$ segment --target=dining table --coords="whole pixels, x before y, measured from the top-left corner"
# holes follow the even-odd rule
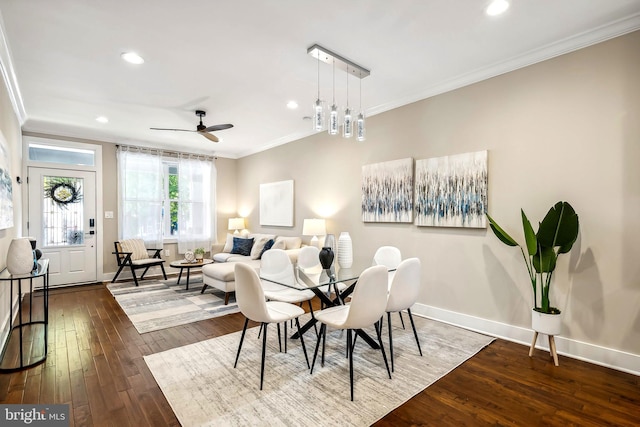
[[[290,288],[300,290],[311,290],[321,301],[324,308],[345,304],[345,300],[352,294],[358,282],[359,277],[366,269],[372,265],[370,261],[360,263],[356,262],[348,268],[342,268],[336,263],[332,264],[330,268],[310,271],[296,266],[294,268],[295,275],[297,280],[293,284],[289,281],[275,279],[272,277],[266,277],[260,276],[261,280],[270,282]],[[379,343],[363,330],[359,329],[354,332],[374,349],[379,349]],[[313,315],[305,324],[300,327],[300,333],[304,333],[316,325],[317,321]],[[291,338],[296,339],[300,336],[296,331]],[[393,272],[393,268],[388,271]],[[341,282],[345,286],[340,286]]]

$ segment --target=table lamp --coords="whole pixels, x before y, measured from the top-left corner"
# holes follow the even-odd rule
[[[313,236],[310,241],[311,246],[319,247],[319,241],[317,236],[322,236],[326,234],[326,228],[324,219],[304,219],[303,225],[303,229],[302,234],[305,235]]]
[[[240,234],[239,230],[246,228],[245,227],[244,218],[230,218],[228,222],[228,230],[235,230],[233,234],[236,235]]]

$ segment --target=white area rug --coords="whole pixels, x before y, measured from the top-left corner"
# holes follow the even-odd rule
[[[134,282],[109,283],[107,287],[132,322],[139,334],[168,328],[208,319],[240,311],[239,310],[233,293],[230,297],[228,305],[224,305],[224,292],[208,286],[205,293],[201,295],[202,283],[202,275],[191,275],[189,290],[185,290],[185,277],[178,286],[176,277],[161,281],[155,280],[140,280],[137,288]]]
[[[144,357],[146,362],[181,424],[185,426],[235,426],[258,425],[281,426],[331,426],[342,425],[367,426],[376,421],[442,377],[492,342],[494,338],[423,318],[414,315],[424,356],[420,357],[405,314],[408,329],[394,328],[395,371],[389,380],[380,351],[372,349],[359,338],[354,353],[354,402],[350,402],[348,361],[345,357],[346,332],[332,331],[327,334],[325,367],[320,366],[320,353],[312,376],[307,369],[299,340],[288,340],[288,353],[279,353],[275,324],[269,327],[264,384],[263,391],[259,390],[261,339],[257,339],[258,328],[248,329],[237,368],[232,368],[241,332],[235,333]],[[315,342],[315,333],[311,330],[304,335],[311,364]],[[400,324],[397,314],[393,321]],[[383,339],[388,330],[383,328]],[[388,341],[384,347],[388,352]]]

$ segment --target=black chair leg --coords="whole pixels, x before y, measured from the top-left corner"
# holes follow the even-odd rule
[[[321,324],[320,330],[317,339],[316,348],[315,346],[314,354],[310,370],[311,375],[312,375],[315,364],[322,337],[323,337],[324,330],[326,326],[324,325],[326,324]]]
[[[355,400],[354,399],[354,395],[353,374],[353,348],[355,345],[355,341],[352,345],[352,329],[347,329],[347,339],[349,350],[348,348],[349,358],[349,363],[350,385],[350,393],[351,401]]]
[[[413,330],[417,345],[419,350],[420,356],[422,356],[421,346],[420,345],[418,336],[415,325],[413,319],[410,309],[407,309],[409,317]]]
[[[138,281],[135,274],[135,268],[134,270],[133,266],[130,266],[131,271],[134,281],[136,288],[138,285]],[[142,280],[142,277],[141,278]]]
[[[301,333],[299,320],[297,317],[295,320],[298,332],[298,333],[305,358],[307,365],[308,369],[310,368],[309,361],[303,337],[303,334]]]
[[[283,333],[284,339],[284,352],[287,353],[287,322],[284,322],[284,335]]]
[[[260,390],[262,390],[263,386],[264,371],[265,365],[266,348],[267,338],[267,333],[268,325],[267,323],[263,323],[264,327],[263,335],[262,350],[261,364],[260,385]]]
[[[282,352],[282,347],[281,336],[280,325],[278,322],[277,327],[278,338],[279,348],[279,352]],[[265,327],[265,331],[266,332],[266,329]],[[285,324],[286,326],[286,321]],[[265,333],[265,335],[267,334]]]
[[[234,365],[234,368],[236,368],[241,349],[245,335],[245,334],[249,320],[250,319],[246,318],[241,336],[241,337],[238,349],[237,354]]]
[[[167,277],[163,264],[160,264],[161,270],[165,281],[166,279],[167,281]]]
[[[387,317],[389,340],[390,352],[391,366],[391,370],[394,371],[394,356],[393,349],[392,330],[391,313],[387,311]]]
[[[203,284],[202,291],[201,289],[201,293],[202,295],[205,291],[208,285],[207,284]]]
[[[401,322],[403,330],[404,328],[405,330],[405,326],[403,318],[402,313],[403,312],[399,311],[398,312]]]
[[[112,278],[112,283],[114,283],[121,272],[125,266],[125,264],[120,264],[119,268],[113,279]]]
[[[148,272],[149,268],[150,267],[146,267],[142,274],[140,278],[141,280],[144,279],[145,274]]]
[[[378,340],[383,357],[388,374],[390,380],[392,378],[391,373],[384,348],[382,340],[381,331],[381,324],[380,327],[376,328],[378,339]],[[383,322],[382,321],[382,316],[378,322],[379,323]]]

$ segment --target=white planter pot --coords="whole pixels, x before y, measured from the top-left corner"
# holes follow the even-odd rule
[[[17,275],[30,273],[33,269],[34,265],[34,257],[32,247],[29,238],[14,238],[10,243],[7,254],[6,267],[10,274]]]
[[[552,314],[542,313],[532,309],[532,329],[537,332],[552,336],[561,334],[562,324],[562,318],[561,314]]]

